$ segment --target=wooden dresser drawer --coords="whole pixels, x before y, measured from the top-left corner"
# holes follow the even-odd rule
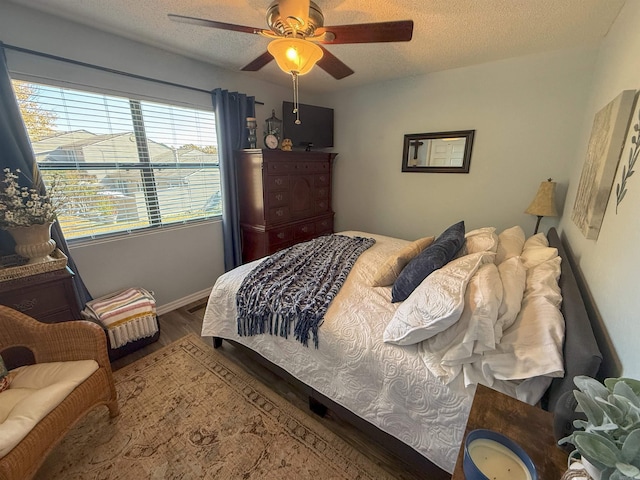
[[[319,199],[315,201],[314,206],[314,212],[317,213],[323,213],[328,211],[329,209],[329,204],[328,200],[324,199]]]
[[[327,187],[316,187],[315,189],[314,187],[315,198],[320,199],[329,199],[329,188]]]
[[[25,277],[0,283],[0,304],[5,305],[28,315],[42,322],[51,323],[64,320],[81,319],[80,310],[76,300],[72,282],[73,273],[67,268],[64,269]]]
[[[266,164],[266,171],[270,174],[284,173],[288,173],[294,170],[295,166],[295,162],[270,162]]]
[[[286,205],[281,207],[277,207],[271,208],[267,210],[267,222],[272,223],[282,223],[290,221],[291,216],[289,208]]]
[[[280,175],[276,176],[267,176],[265,182],[265,188],[267,192],[280,191],[287,191],[289,188],[289,177],[286,175]]]
[[[333,231],[333,219],[331,218],[326,218],[316,222],[315,225],[316,233],[319,234],[323,234],[332,233]]]
[[[274,245],[279,244],[291,242],[293,239],[292,227],[283,227],[285,228],[269,230],[268,235],[268,241],[270,245]]]
[[[319,175],[314,175],[314,186],[319,187],[328,187],[330,184],[330,178],[329,174],[317,174]]]
[[[272,191],[267,193],[267,198],[268,206],[272,208],[273,207],[286,206],[289,202],[289,191]]]
[[[28,288],[24,288],[14,292],[11,298],[2,298],[4,304],[29,315],[35,318],[43,317],[60,310],[64,310],[68,308],[64,285],[60,283],[51,283],[45,290],[39,286]]]
[[[299,162],[294,164],[292,172],[295,173],[317,173],[324,172],[328,170],[328,164],[319,162]]]
[[[315,236],[315,223],[311,222],[312,223],[298,224],[293,227],[294,231],[293,233],[295,241],[300,241],[310,239]]]

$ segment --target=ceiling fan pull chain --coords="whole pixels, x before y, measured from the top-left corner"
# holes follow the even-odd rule
[[[298,78],[298,73],[294,71],[290,73],[292,73],[293,85],[293,111],[296,115],[296,119],[294,123],[297,124],[301,124],[299,117],[299,97]]]

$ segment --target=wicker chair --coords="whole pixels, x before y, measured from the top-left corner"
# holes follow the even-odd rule
[[[107,351],[106,337],[103,331],[98,325],[85,321],[74,321],[52,324],[41,323],[26,315],[4,306],[0,306],[0,354],[9,358],[15,358],[16,353],[26,352],[32,363],[38,363],[95,359],[99,368],[77,387],[56,407],[38,423],[22,441],[0,460],[0,480],[29,479],[35,474],[47,455],[73,426],[86,414],[98,405],[107,405],[112,418],[119,414],[116,392]],[[18,365],[6,365],[10,368]]]

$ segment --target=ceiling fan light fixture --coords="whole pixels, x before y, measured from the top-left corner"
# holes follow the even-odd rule
[[[281,70],[287,73],[291,74],[295,72],[298,75],[303,75],[309,72],[313,67],[323,56],[323,51],[319,46],[309,41],[297,38],[284,38],[271,41],[268,46],[269,53],[273,56]]]

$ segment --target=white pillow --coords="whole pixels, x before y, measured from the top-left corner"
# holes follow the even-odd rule
[[[503,335],[503,331],[511,326],[520,310],[525,288],[527,272],[519,256],[515,256],[504,261],[498,265],[498,270],[501,280],[503,288],[503,298],[498,313],[498,317],[495,326],[495,332],[496,342],[499,342]]]
[[[459,320],[445,330],[419,344],[419,352],[424,363],[431,372],[447,385],[461,372],[461,364],[474,360],[481,353],[495,348],[494,327],[502,297],[502,286],[497,268],[492,262],[480,266],[468,283],[464,298],[465,305]]]
[[[558,256],[558,252],[557,248],[549,247],[548,245],[548,241],[544,233],[539,233],[528,238],[525,242],[521,257],[524,266],[528,269],[533,267]]]
[[[563,377],[564,371],[562,350],[564,335],[564,319],[559,309],[543,296],[534,296],[524,300],[522,308],[512,326],[505,331],[503,336],[495,351],[485,352],[482,358],[482,370],[486,375],[499,380],[520,380],[542,375],[553,377]]]
[[[524,299],[528,299],[534,296],[543,296],[552,304],[558,308],[560,308],[562,297],[558,282],[561,272],[561,257],[558,256],[541,263],[527,270],[526,279],[526,288],[524,294]]]
[[[495,348],[496,342],[494,331],[494,326],[498,317],[498,313],[503,297],[503,289],[498,270],[495,264],[490,263],[481,266],[468,284],[465,299],[465,306],[460,319],[456,324],[462,332],[462,337],[452,344],[448,351],[444,354],[442,363],[446,365],[454,365],[463,363],[475,354],[479,354]]]
[[[562,351],[564,336],[564,319],[560,311],[562,297],[557,282],[560,275],[561,257],[555,257],[527,270],[525,289],[522,302],[522,307],[513,325],[505,330],[495,352],[488,352],[482,359],[482,369],[485,374],[501,380],[522,379],[538,376],[562,376],[564,369]]]
[[[525,242],[525,234],[523,230],[519,225],[503,230],[498,236],[499,242],[498,241],[497,252],[495,263],[498,265],[510,258],[516,256],[521,256]]]
[[[495,227],[485,227],[468,232],[465,236],[465,245],[467,254],[480,253],[478,252],[489,251],[495,253],[498,245],[498,237],[495,233]]]
[[[423,281],[400,306],[385,329],[383,340],[388,343],[392,343],[400,345],[409,345],[417,343],[429,338],[446,329],[459,319],[464,307],[464,295],[467,284],[481,264],[493,261],[495,254],[488,252],[480,252],[455,259],[429,275]]]
[[[525,242],[523,248],[535,248],[548,247],[549,245],[548,240],[546,236],[542,231],[529,237]]]

